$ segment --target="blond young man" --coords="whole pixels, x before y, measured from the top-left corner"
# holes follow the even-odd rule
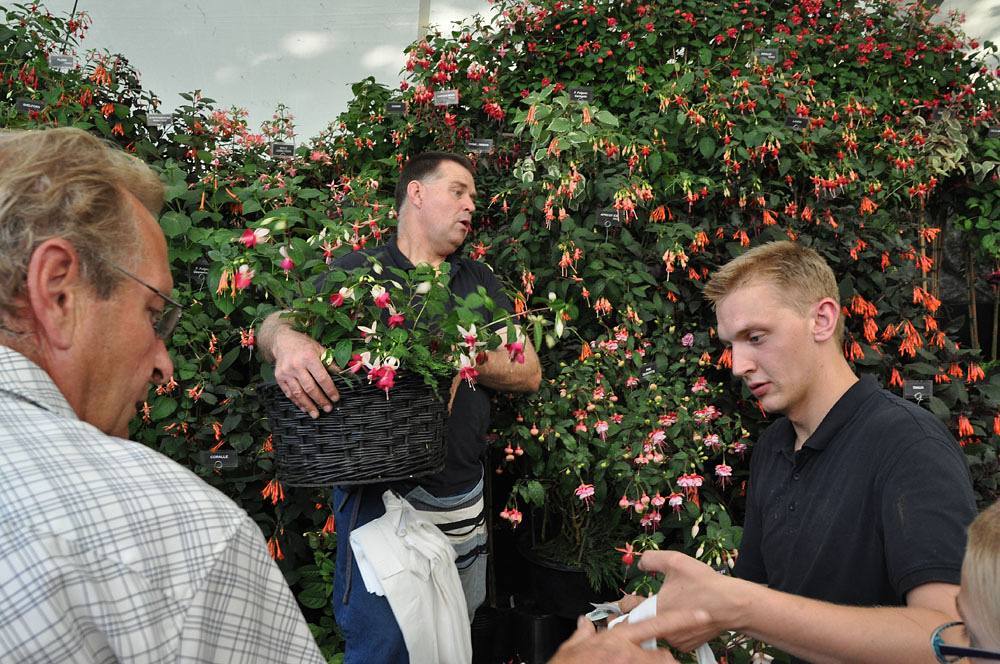
[[[169,297],[172,286],[165,239],[156,221],[164,190],[156,175],[138,160],[76,128],[0,133],[0,598],[0,662],[320,662],[324,661],[280,572],[267,553],[260,530],[244,511],[188,470],[143,445],[126,440],[128,425],[149,386],[166,382],[174,371],[165,343],[178,319],[180,306]]]
[[[687,651],[729,629],[745,633],[788,652],[802,662],[935,662],[927,637],[937,624],[954,619],[966,527],[976,515],[971,483],[962,452],[944,426],[927,411],[878,387],[871,377],[857,378],[843,356],[841,309],[836,281],[830,268],[816,252],[793,242],[776,242],[753,249],[717,271],[704,291],[716,307],[719,337],[732,347],[733,371],[767,412],[783,415],[766,430],[753,450],[744,533],[734,578],[720,575],[704,564],[678,552],[650,552],[642,556],[641,568],[665,574],[656,617],[636,626]]]
[[[1000,501],[982,512],[969,527],[967,547],[963,563],[961,588],[956,598],[956,607],[962,621],[942,624],[934,632],[930,641],[940,663],[969,660],[972,664],[1000,661]]]

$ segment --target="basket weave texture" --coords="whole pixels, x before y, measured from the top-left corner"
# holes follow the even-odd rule
[[[322,413],[315,420],[303,412],[272,382],[261,389],[271,428],[278,476],[287,486],[320,487],[368,484],[409,479],[440,472],[444,466],[446,445],[445,432],[446,406],[418,375],[399,373],[388,400],[383,391],[361,379],[352,386],[335,376],[340,398],[330,413]]]

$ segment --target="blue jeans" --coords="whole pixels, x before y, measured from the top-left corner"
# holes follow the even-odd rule
[[[350,534],[352,530],[384,515],[385,511],[382,495],[386,487],[377,485],[350,490],[338,487],[334,488],[332,498],[337,534],[336,564],[332,602],[335,619],[345,638],[345,651],[344,664],[409,664],[409,658],[404,639],[387,599],[367,591],[350,547]],[[483,554],[459,571],[468,604],[470,620],[485,597],[485,570],[486,558]],[[482,482],[469,493],[452,497],[435,497],[418,487],[407,494],[406,498],[418,509],[425,507],[447,508],[457,505],[482,492]]]

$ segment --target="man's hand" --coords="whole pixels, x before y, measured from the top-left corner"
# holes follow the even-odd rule
[[[282,327],[275,332],[270,350],[274,358],[274,370],[275,380],[286,396],[302,410],[314,418],[319,417],[319,408],[329,413],[333,407],[333,402],[339,401],[339,394],[330,376],[331,372],[339,371],[339,368],[331,364],[328,369],[320,359],[325,349],[313,339],[288,327]]]
[[[662,638],[681,651],[691,651],[728,629],[740,630],[746,593],[744,586],[748,582],[721,575],[710,567],[685,554],[673,551],[646,551],[640,561],[640,569],[664,574],[665,578],[658,595],[656,617],[634,624],[635,629],[642,631],[643,638]]]
[[[676,664],[676,661],[667,650],[645,651],[638,644],[647,638],[637,634],[635,629],[638,625],[621,624],[612,630],[597,633],[592,623],[585,617],[581,616],[578,620],[578,629],[559,649],[549,664]]]

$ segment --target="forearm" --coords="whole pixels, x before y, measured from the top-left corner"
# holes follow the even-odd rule
[[[538,357],[530,343],[526,343],[524,350],[524,363],[511,360],[509,353],[502,347],[497,350],[488,352],[488,361],[477,366],[479,373],[478,382],[485,386],[499,391],[512,392],[533,392],[538,389],[541,379],[541,371]]]
[[[892,662],[933,664],[936,660],[930,646],[930,634],[936,626],[958,618],[938,610],[914,606],[896,607],[854,607],[837,605],[784,593],[751,583],[753,589],[748,591],[745,613],[746,624],[736,626],[740,631],[811,662],[850,662],[883,664]]]
[[[282,316],[288,312],[285,311],[278,311],[267,316],[263,322],[258,326],[256,338],[257,347],[262,356],[265,361],[273,364],[275,361],[274,352],[277,336],[284,330],[288,330],[292,329],[291,324]]]

